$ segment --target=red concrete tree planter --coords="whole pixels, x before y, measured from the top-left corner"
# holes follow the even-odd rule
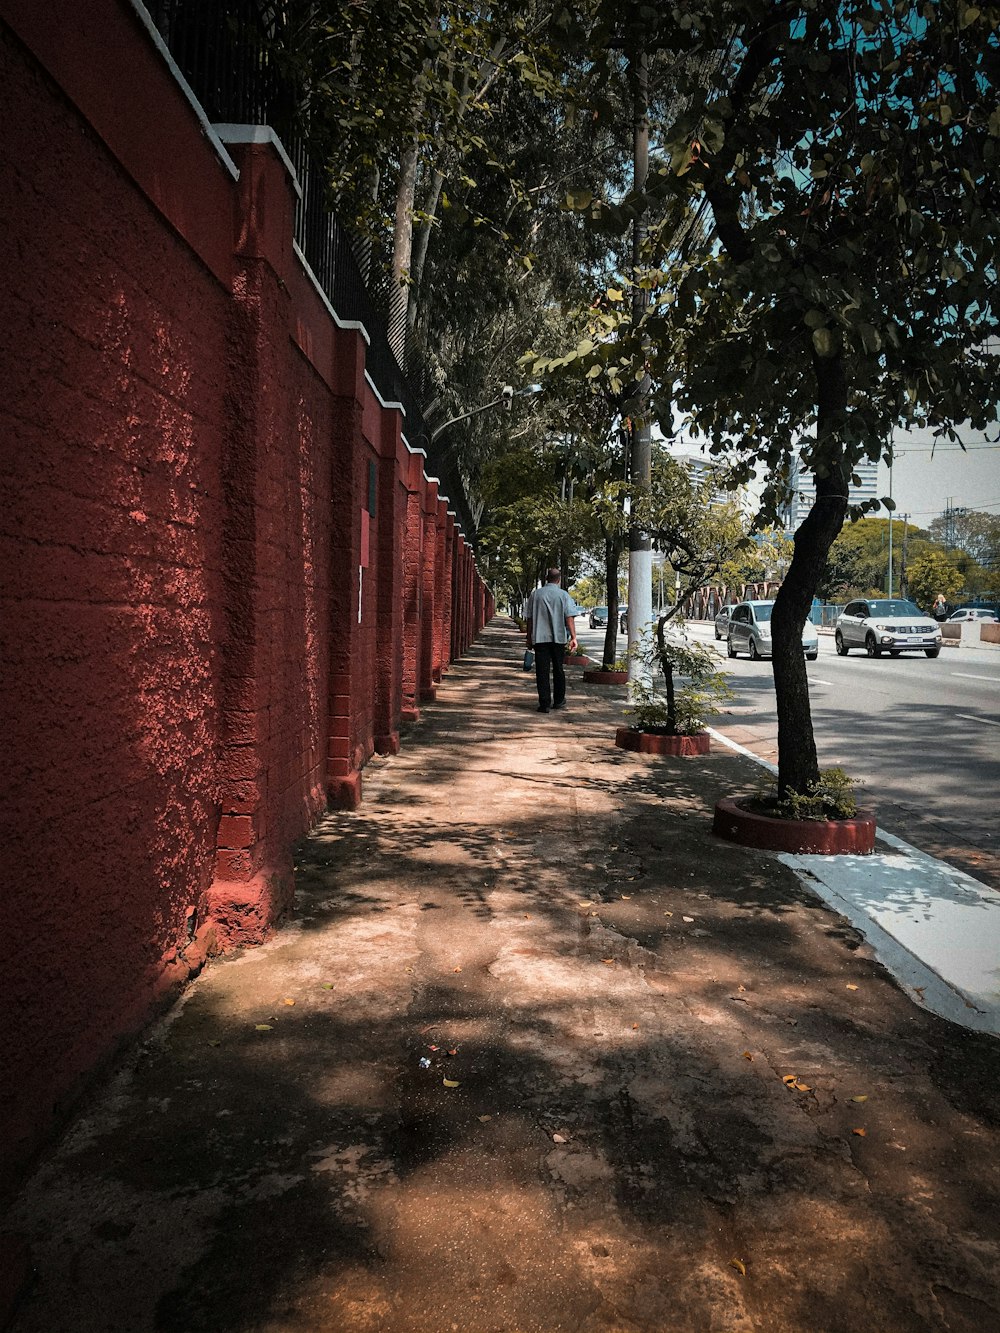
[[[600,668],[584,669],[583,678],[585,682],[600,684],[626,684],[628,680],[628,671],[606,671]]]
[[[712,831],[718,836],[747,847],[791,853],[836,854],[870,854],[874,848],[876,829],[875,817],[862,812],[855,818],[840,820],[795,820],[770,817],[743,809],[738,798],[724,798],[716,804]]]
[[[710,739],[708,733],[698,733],[691,735],[682,735],[639,731],[630,727],[621,727],[617,729],[615,743],[618,748],[633,752],[647,754],[691,757],[710,753]]]
[[[587,655],[579,654],[567,655],[564,659],[564,664],[571,666],[587,666],[591,660]]]

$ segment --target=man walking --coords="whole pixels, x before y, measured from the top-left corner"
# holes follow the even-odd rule
[[[566,690],[563,657],[567,644],[572,652],[577,646],[575,627],[575,603],[561,587],[561,574],[558,568],[548,569],[546,586],[534,590],[529,599],[526,620],[527,647],[535,652],[536,681],[539,701],[538,711],[544,713],[564,707]]]

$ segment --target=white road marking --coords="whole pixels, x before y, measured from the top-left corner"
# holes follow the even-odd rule
[[[814,677],[809,677],[809,683],[814,684],[823,685],[832,687],[833,682]]]
[[[973,722],[1000,727],[1000,721],[996,721],[984,718],[961,714],[956,714],[955,716],[964,720],[969,720]]]
[[[958,673],[952,672],[951,676],[984,681],[992,683],[998,683],[998,678],[994,676],[987,676],[968,673]]]

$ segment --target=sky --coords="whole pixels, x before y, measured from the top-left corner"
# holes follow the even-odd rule
[[[895,515],[909,514],[912,523],[924,529],[951,504],[1000,516],[1000,430],[999,426],[988,432],[960,431],[966,450],[948,441],[935,443],[930,431],[897,432],[890,490],[889,469],[882,463],[879,467],[879,496],[891,495],[896,502]],[[700,445],[678,438],[668,444],[671,452],[680,455],[697,455],[701,453]],[[889,511],[882,509],[877,513],[884,518]]]
[[[960,433],[966,446],[965,452],[957,445],[947,441],[934,444],[930,433],[918,431],[909,436],[901,432],[896,435],[891,494],[896,503],[896,514],[908,513],[916,526],[925,527],[944,511],[948,503],[1000,516],[1000,444],[992,443],[979,432]],[[889,494],[889,468],[880,463],[879,478],[880,495]],[[1000,432],[990,431],[994,442]]]

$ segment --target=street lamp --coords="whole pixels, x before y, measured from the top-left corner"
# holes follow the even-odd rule
[[[504,385],[501,390],[500,395],[489,402],[446,421],[432,432],[430,436],[430,442],[434,443],[444,431],[454,425],[478,415],[499,405],[503,411],[508,412],[512,409],[513,397],[540,392],[542,387],[540,384],[531,384],[522,389],[516,390],[510,385]]]

